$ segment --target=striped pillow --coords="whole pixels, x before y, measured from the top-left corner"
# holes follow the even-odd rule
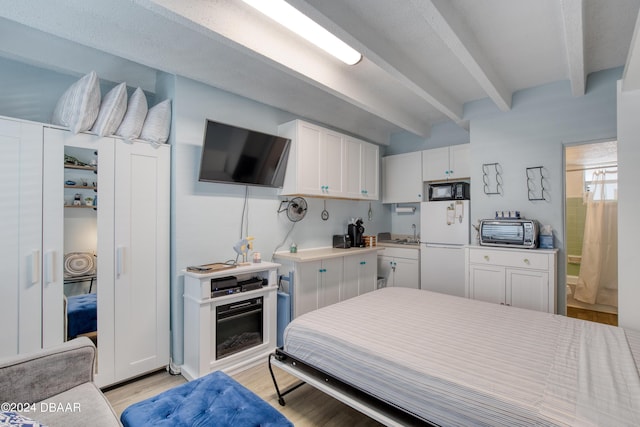
[[[127,92],[126,83],[123,82],[116,86],[108,92],[102,101],[97,119],[93,126],[92,131],[102,136],[112,135],[118,128],[124,117],[127,107]]]
[[[148,110],[146,96],[141,88],[137,88],[130,97],[125,115],[115,134],[129,140],[139,138]]]
[[[52,123],[70,128],[73,133],[77,133],[89,130],[93,125],[98,115],[101,97],[98,77],[96,71],[91,71],[68,88],[58,101],[53,113],[52,119]]]
[[[165,143],[169,136],[171,120],[171,101],[168,99],[161,102],[150,109],[149,110],[140,135],[140,139],[146,140],[151,142],[160,143]]]

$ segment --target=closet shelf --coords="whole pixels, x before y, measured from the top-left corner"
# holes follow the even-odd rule
[[[74,185],[66,185],[65,183],[64,188],[66,188],[81,189],[97,191],[97,186],[92,186]]]
[[[92,209],[97,210],[97,207],[92,205],[64,205],[65,208],[86,209]]]
[[[64,168],[67,169],[87,170],[90,171],[97,171],[97,166],[86,166],[70,164],[64,164]]]

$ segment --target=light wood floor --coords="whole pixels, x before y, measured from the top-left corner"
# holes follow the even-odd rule
[[[266,360],[264,363],[237,374],[233,378],[255,393],[283,414],[297,427],[328,426],[344,426],[355,427],[382,426],[375,421],[308,385],[304,385],[286,396],[286,406],[282,407],[278,403]],[[106,390],[105,394],[118,416],[130,405],[186,382],[181,375],[174,376],[163,370],[111,389]],[[274,367],[274,372],[281,390],[292,384],[296,383],[298,379]]]
[[[567,316],[579,319],[592,321],[605,324],[616,326],[618,325],[618,318],[617,314],[596,311],[573,307],[567,306]]]

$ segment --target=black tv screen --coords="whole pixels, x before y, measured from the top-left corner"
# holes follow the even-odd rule
[[[206,119],[204,139],[199,174],[199,181],[274,187],[282,187],[288,158],[290,139],[251,130],[217,122]]]

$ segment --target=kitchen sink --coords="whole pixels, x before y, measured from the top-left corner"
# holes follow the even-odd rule
[[[405,239],[391,239],[389,240],[382,240],[378,243],[386,243],[404,245],[418,245],[420,241],[415,240]]]

